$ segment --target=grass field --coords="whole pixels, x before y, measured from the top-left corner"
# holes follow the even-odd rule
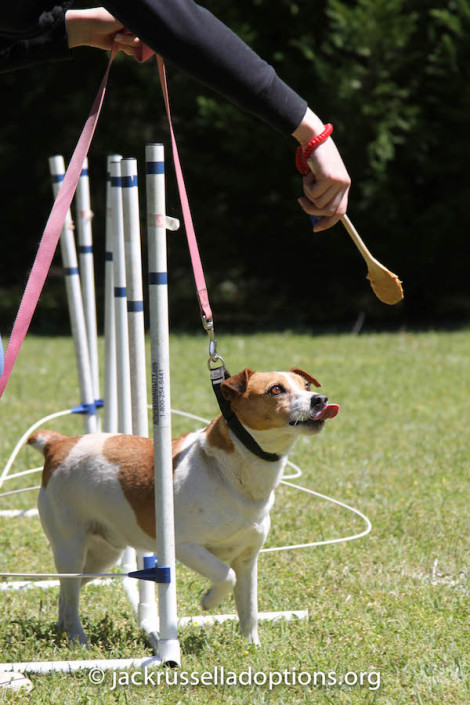
[[[357,507],[372,520],[372,533],[358,541],[299,551],[265,554],[259,558],[259,610],[309,609],[309,620],[261,623],[259,649],[244,642],[234,622],[202,629],[193,625],[181,630],[182,671],[201,675],[222,667],[242,681],[237,685],[172,685],[176,672],[165,669],[160,685],[126,684],[124,674],[115,689],[109,672],[101,685],[91,684],[88,672],[31,676],[34,686],[32,693],[3,694],[4,702],[81,705],[92,703],[250,703],[293,703],[460,705],[470,702],[469,675],[468,571],[469,567],[469,440],[470,330],[451,332],[312,336],[287,332],[251,336],[221,335],[218,344],[229,370],[304,368],[320,379],[331,401],[341,403],[340,416],[329,422],[320,437],[299,440],[291,459],[302,468],[303,477],[294,481]],[[88,652],[72,646],[55,629],[57,590],[0,591],[1,615],[0,632],[1,662],[94,658],[133,658],[152,654],[136,625],[120,585],[103,587],[88,586],[82,593],[82,618],[91,643]],[[0,406],[0,469],[22,433],[40,417],[79,403],[70,339],[29,337]],[[357,533],[364,527],[359,518],[330,504],[282,486],[277,492],[268,546],[314,541]],[[202,333],[195,336],[172,336],[172,406],[210,419],[217,413],[206,371],[206,341]],[[0,519],[0,571],[54,571],[51,554],[37,519]],[[180,615],[200,615],[198,603],[206,581],[178,565],[177,580]],[[36,492],[0,499],[0,509],[34,506]],[[56,420],[52,427],[66,433],[81,433],[83,421],[75,416]],[[17,460],[13,472],[40,464],[36,452],[26,448]],[[342,685],[309,682],[306,674],[334,673],[347,679]],[[174,436],[192,429],[198,424],[175,416]],[[38,476],[10,482],[4,489],[38,484]],[[271,688],[263,677],[276,681],[275,673],[283,674],[284,682]],[[232,598],[215,612],[234,612]]]

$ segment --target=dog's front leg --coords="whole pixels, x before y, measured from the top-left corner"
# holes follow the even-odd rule
[[[232,562],[232,566],[235,571],[236,577],[236,582],[234,590],[235,599],[240,625],[240,631],[247,639],[251,644],[260,645],[257,628],[258,616],[257,591],[257,568],[258,550],[254,556],[246,557],[240,557]]]
[[[220,603],[233,590],[236,580],[236,576],[234,570],[217,558],[205,548],[200,545],[188,543],[177,544],[176,551],[176,558],[185,565],[211,580],[212,584],[211,588],[205,593],[201,600],[201,606],[205,609],[210,609]]]

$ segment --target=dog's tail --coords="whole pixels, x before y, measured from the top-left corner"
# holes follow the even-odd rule
[[[47,447],[50,442],[63,438],[63,435],[51,430],[42,430],[36,432],[29,437],[26,443],[31,446],[40,452],[44,455],[46,454]]]

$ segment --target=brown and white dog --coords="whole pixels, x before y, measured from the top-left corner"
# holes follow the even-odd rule
[[[328,403],[327,396],[311,392],[311,385],[320,386],[314,378],[302,370],[260,373],[247,369],[223,382],[220,390],[241,423],[264,451],[273,454],[274,460],[260,459],[244,446],[232,432],[223,416],[219,416],[205,429],[185,435],[173,442],[175,538],[177,560],[208,578],[212,584],[201,600],[202,607],[208,609],[217,605],[233,589],[242,634],[252,643],[259,643],[257,628],[257,557],[268,533],[275,489],[281,480],[288,453],[299,435],[319,433],[326,419],[336,416],[339,406]],[[45,455],[45,461],[38,503],[41,522],[51,544],[58,572],[102,573],[115,564],[124,548],[128,546],[145,551],[155,551],[154,466],[153,440],[141,437],[117,434],[95,433],[70,438],[53,431],[42,430],[33,434],[27,442]],[[86,637],[79,619],[79,591],[88,579],[62,579],[59,606],[59,626],[74,640],[86,645]]]

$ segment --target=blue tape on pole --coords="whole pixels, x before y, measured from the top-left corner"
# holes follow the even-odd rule
[[[65,268],[65,275],[67,276],[78,275],[79,273],[79,269],[76,267],[72,267],[68,268]]]
[[[111,184],[111,187],[121,187],[122,183],[122,178],[119,176],[111,176],[110,180]]]
[[[114,296],[117,298],[125,298],[127,294],[126,287],[115,287],[114,290]]]
[[[113,261],[113,252],[111,251],[106,251],[105,256],[105,261]]]
[[[162,161],[158,161],[160,162],[147,162],[146,165],[146,173],[149,174],[154,174],[160,175],[165,173],[164,166],[164,162]]]
[[[0,378],[3,373],[4,367],[4,354],[1,336],[0,337]]]
[[[93,252],[93,246],[91,245],[80,245],[78,248],[79,255],[80,254],[92,254]]]
[[[51,180],[52,178],[52,183],[61,183],[64,179],[64,174],[55,174],[57,175],[52,175]]]
[[[167,273],[165,272],[152,272],[150,273],[149,274],[149,284],[152,285],[167,285],[168,282],[167,277]]]
[[[89,174],[88,168],[83,168],[80,175],[82,176],[80,177],[88,176]]]
[[[73,413],[90,415],[94,415],[96,412],[96,407],[95,403],[82,403],[71,409],[72,414]]]
[[[128,301],[127,305],[127,309],[129,313],[133,313],[142,312],[144,311],[144,305],[143,301]]]
[[[134,176],[122,176],[121,179],[121,186],[124,188],[131,188],[136,187],[138,186],[137,175],[132,175]]]
[[[105,407],[104,406],[104,400],[102,399],[97,399],[99,400],[95,400],[95,406],[97,409]]]
[[[129,577],[139,579],[152,581],[158,583],[171,583],[171,572],[170,567],[165,566],[159,567],[158,565],[156,556],[144,556],[144,569],[127,573]]]

